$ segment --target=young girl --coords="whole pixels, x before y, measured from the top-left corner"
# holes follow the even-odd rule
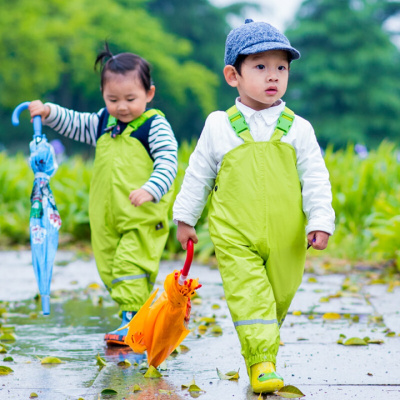
[[[100,276],[113,298],[120,306],[122,313],[122,326],[126,325],[147,299],[153,286],[158,273],[159,263],[169,233],[168,220],[168,211],[172,198],[173,190],[172,186],[177,172],[177,143],[170,125],[160,110],[145,108],[155,95],[155,87],[151,81],[149,64],[143,58],[131,53],[112,55],[106,43],[105,50],[98,55],[95,64],[101,66],[101,90],[106,106],[97,113],[81,113],[37,100],[30,103],[29,109],[32,117],[40,114],[44,123],[59,133],[75,140],[97,146],[90,191],[89,212],[93,251]],[[107,343],[124,344],[126,330],[115,330],[105,335]]]

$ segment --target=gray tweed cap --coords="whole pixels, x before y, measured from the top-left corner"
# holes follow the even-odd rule
[[[290,45],[289,39],[278,30],[269,24],[264,22],[255,22],[251,19],[246,19],[244,24],[233,30],[228,34],[225,47],[225,65],[233,65],[240,54],[249,55],[271,50],[285,50],[289,53],[291,61],[300,58],[300,53]]]

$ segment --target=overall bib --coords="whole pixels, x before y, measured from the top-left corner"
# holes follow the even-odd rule
[[[119,304],[122,311],[138,311],[150,295],[159,269],[159,262],[169,234],[169,222],[168,213],[173,194],[173,184],[167,194],[163,196],[159,203],[147,202],[138,207],[133,206],[129,199],[130,192],[139,188],[148,181],[153,170],[153,161],[142,143],[135,137],[135,133],[147,120],[160,112],[153,109],[147,111],[140,117],[130,123],[122,133],[113,137],[109,134],[103,134],[97,142],[94,170],[90,189],[89,212],[93,249],[98,270],[101,278],[110,292],[112,298]],[[116,119],[110,116],[107,126],[112,126]]]
[[[235,106],[227,111],[232,127],[244,143],[230,151],[224,156],[211,197],[209,216],[210,234],[213,241],[221,275],[226,299],[241,345],[241,352],[246,362],[248,373],[253,364],[268,361],[275,363],[280,341],[279,328],[285,317],[291,302],[301,282],[304,269],[306,250],[305,217],[302,208],[302,198],[301,187],[296,167],[296,156],[294,148],[290,145],[281,141],[282,136],[288,132],[294,118],[293,112],[286,108],[279,118],[277,126],[270,140],[266,142],[254,142],[244,118]]]

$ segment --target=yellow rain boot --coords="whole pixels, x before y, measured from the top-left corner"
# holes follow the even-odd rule
[[[275,365],[271,362],[261,362],[251,366],[251,384],[252,388],[255,393],[269,393],[274,392],[280,389],[284,386],[283,378],[276,373]]]

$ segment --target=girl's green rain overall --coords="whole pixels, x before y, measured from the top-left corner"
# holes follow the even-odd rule
[[[243,355],[249,372],[251,365],[266,361],[275,363],[280,342],[279,327],[282,323],[297,289],[301,282],[304,268],[306,248],[305,219],[302,209],[301,187],[296,167],[296,156],[294,148],[290,145],[281,141],[282,136],[288,132],[294,118],[293,112],[286,108],[280,117],[274,133],[269,142],[254,142],[243,116],[235,106],[227,111],[232,127],[245,142],[225,155],[212,192],[209,215],[210,233],[214,244],[226,298],[230,312],[240,340]]]
[[[113,138],[108,134],[102,134],[97,143],[93,177],[91,182],[89,212],[92,237],[92,244],[98,270],[101,278],[109,290],[112,298],[119,304],[122,311],[138,311],[149,296],[158,273],[159,263],[169,233],[168,220],[168,212],[173,192],[173,186],[162,198],[159,203],[147,202],[138,207],[133,206],[128,197],[132,190],[141,188],[148,180],[153,170],[153,162],[145,148],[140,141],[131,135],[149,118],[159,112],[155,110],[149,110],[139,118],[131,122],[122,133]]]

